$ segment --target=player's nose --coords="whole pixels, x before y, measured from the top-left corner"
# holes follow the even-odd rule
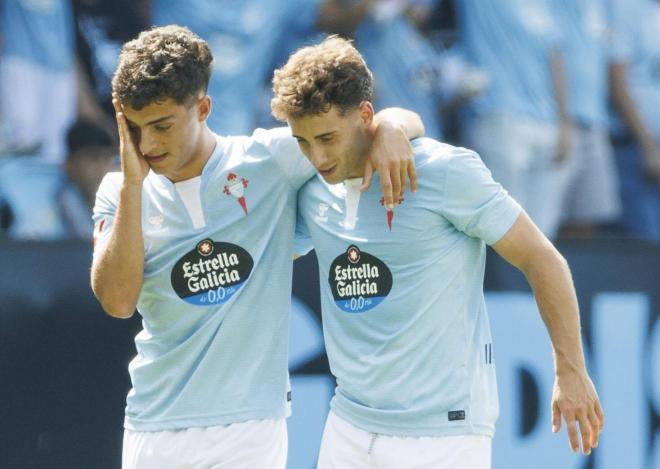
[[[313,147],[311,150],[311,162],[316,168],[321,170],[326,169],[325,166],[327,166],[329,159],[327,154],[323,148]]]
[[[143,131],[140,136],[139,146],[140,150],[143,155],[153,156],[157,156],[160,154],[157,147],[157,142],[152,133],[153,132]]]

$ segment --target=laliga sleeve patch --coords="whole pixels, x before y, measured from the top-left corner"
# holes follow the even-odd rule
[[[238,245],[205,239],[197,244],[195,249],[185,254],[175,265],[171,273],[171,284],[179,297],[190,304],[208,306],[222,304],[229,300],[241,287],[249,277],[254,264],[253,260],[248,252]]]
[[[370,310],[382,302],[390,292],[393,282],[391,271],[384,262],[370,254],[359,250],[358,246],[350,245],[346,252],[336,258],[331,265],[328,279],[335,303],[342,310],[351,313],[360,313]]]

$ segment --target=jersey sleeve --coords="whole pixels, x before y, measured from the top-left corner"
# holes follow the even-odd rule
[[[97,192],[93,211],[94,231],[93,239],[94,241],[94,255],[96,255],[96,248],[104,244],[108,240],[116,213],[122,174],[120,173],[108,173],[103,179]]]
[[[480,238],[488,244],[493,244],[503,237],[517,219],[521,211],[521,207],[507,192],[500,184],[493,180],[490,172],[476,153],[465,149],[456,149],[450,157],[446,164],[444,187],[440,203],[441,207],[441,213],[459,230],[472,237]]]
[[[287,126],[268,130],[262,129],[256,129],[252,136],[254,140],[267,148],[287,179],[294,188],[298,189],[315,174],[315,169],[299,149],[297,141],[291,135],[290,129]]]

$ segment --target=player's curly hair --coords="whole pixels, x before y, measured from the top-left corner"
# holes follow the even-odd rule
[[[363,58],[350,41],[333,35],[317,45],[304,47],[291,56],[286,64],[274,73],[272,90],[271,111],[275,118],[284,121],[291,117],[296,118],[312,115],[317,115],[328,112],[333,105],[343,114],[349,109],[357,107],[364,101],[373,101],[373,77]]]
[[[124,44],[119,59],[119,63],[112,80],[112,87],[122,103],[139,110],[148,105],[171,98],[178,104],[187,105],[196,98],[199,92],[206,92],[211,73],[213,57],[207,43],[185,27],[169,25],[142,32],[138,37]]]

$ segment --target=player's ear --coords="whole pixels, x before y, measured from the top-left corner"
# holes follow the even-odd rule
[[[374,109],[372,103],[368,101],[362,101],[359,106],[360,117],[363,122],[365,126],[369,127],[373,121],[374,117]]]
[[[203,121],[207,119],[211,111],[212,104],[211,99],[209,95],[205,95],[197,103],[198,116],[199,122]]]

